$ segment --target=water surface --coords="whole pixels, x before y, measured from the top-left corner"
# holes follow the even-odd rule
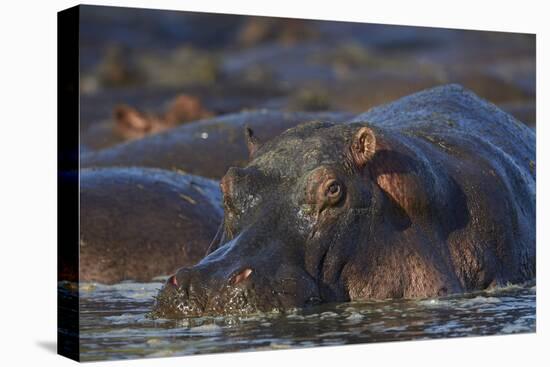
[[[180,320],[152,320],[147,317],[155,296],[162,283],[132,283],[111,285],[85,284],[80,287],[80,348],[82,361],[185,355],[331,345],[408,340],[534,332],[536,321],[536,290],[535,285],[511,286],[490,291],[434,299],[414,300],[392,300],[328,304],[305,310],[295,310],[284,313],[273,313],[236,317],[209,317]]]

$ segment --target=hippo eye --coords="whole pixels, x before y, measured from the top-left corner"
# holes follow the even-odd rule
[[[305,199],[308,204],[314,204],[314,209],[317,214],[321,213],[325,209],[337,205],[346,194],[346,186],[339,178],[338,172],[328,167],[321,166],[310,173],[307,179],[306,185],[306,194]]]
[[[343,191],[343,187],[341,185],[337,180],[333,179],[330,179],[325,185],[325,195],[328,202],[328,204],[333,205],[335,204],[339,201],[342,196]]]
[[[327,189],[327,195],[333,196],[337,196],[340,192],[341,190],[340,185],[336,182],[334,182],[330,184]]]

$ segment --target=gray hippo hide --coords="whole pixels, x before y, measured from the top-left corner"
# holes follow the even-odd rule
[[[284,112],[264,110],[242,112],[191,123],[140,139],[95,152],[84,153],[81,158],[81,167],[85,168],[94,167],[117,167],[134,166],[159,168],[178,171],[216,179],[221,178],[230,166],[242,166],[247,163],[248,155],[246,147],[242,142],[243,130],[245,126],[250,126],[259,137],[266,139],[274,137],[289,128],[304,122],[315,120],[338,122],[349,120],[353,115],[348,113],[341,113],[321,112],[317,113],[301,112]]]
[[[180,269],[166,283],[157,298],[152,316],[174,318],[210,314],[238,314],[306,306],[320,303],[371,299],[428,297],[465,292],[511,283],[523,282],[535,277],[535,135],[533,131],[496,107],[457,85],[450,85],[424,91],[374,109],[345,124],[310,122],[290,129],[262,145],[249,132],[250,163],[244,168],[230,168],[221,181],[224,207],[223,225],[209,250],[209,255],[193,266]]]
[[[150,168],[101,168],[80,170],[80,281],[91,281],[105,283],[113,283],[125,280],[149,281],[158,276],[169,275],[182,266],[191,266],[203,257],[222,219],[221,196],[217,182],[199,177]]]

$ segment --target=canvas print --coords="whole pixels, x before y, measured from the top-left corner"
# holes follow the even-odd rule
[[[130,8],[79,6],[59,13],[59,213],[58,353],[82,361],[108,360],[292,348],[536,332],[536,272],[535,35],[513,33]]]

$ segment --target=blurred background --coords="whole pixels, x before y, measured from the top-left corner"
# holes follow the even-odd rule
[[[81,6],[80,28],[81,118],[80,124],[82,151],[94,151],[171,128],[187,122],[252,109],[274,109],[286,111],[346,111],[359,113],[417,91],[446,83],[460,83],[535,129],[535,35],[507,33],[277,18],[109,7]]]

